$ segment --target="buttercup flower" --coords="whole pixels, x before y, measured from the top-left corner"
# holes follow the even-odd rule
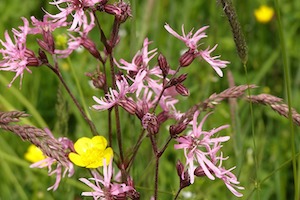
[[[76,153],[73,152],[69,153],[69,158],[74,164],[82,167],[91,168],[96,168],[104,165],[103,160],[104,159],[106,159],[106,162],[110,162],[113,156],[113,152],[112,148],[108,147],[107,149],[107,140],[102,136],[95,136],[91,139],[86,137],[83,137],[77,140],[74,145],[74,150],[75,148]]]
[[[33,163],[40,161],[46,158],[43,154],[43,153],[39,148],[32,144],[31,144],[28,149],[24,156],[26,160],[27,160]]]
[[[261,5],[259,8],[254,11],[254,14],[257,21],[261,23],[268,23],[273,18],[274,14],[274,9],[271,7],[265,5]]]

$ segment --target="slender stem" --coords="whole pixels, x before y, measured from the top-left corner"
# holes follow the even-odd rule
[[[294,129],[292,115],[292,111],[291,88],[289,67],[288,63],[287,52],[285,42],[285,37],[281,20],[280,12],[279,8],[280,8],[278,0],[274,0],[275,2],[276,11],[278,22],[279,30],[280,44],[282,53],[284,74],[285,83],[287,99],[288,104],[289,118],[289,127],[291,134],[292,157],[293,169],[294,186],[295,192],[294,199],[297,200],[299,199],[299,182],[297,169],[296,150],[295,134]]]
[[[172,138],[170,135],[166,143],[160,151],[158,151],[157,156],[160,157],[161,157],[164,152],[168,146],[170,142],[172,139]]]
[[[134,160],[138,150],[142,142],[145,137],[145,129],[143,129],[134,148],[133,147],[133,152],[131,157],[128,162],[127,170],[129,170],[131,168],[133,161]]]
[[[57,62],[55,62],[55,67],[51,66],[48,62],[46,65],[47,66],[57,75],[60,81],[63,85],[67,92],[70,96],[73,101],[84,119],[88,124],[94,136],[99,135],[93,122],[88,118],[83,109],[71,91],[64,80],[58,68]]]
[[[174,200],[176,200],[178,197],[182,189],[180,186],[174,198]]]
[[[157,200],[158,196],[158,182],[159,166],[159,162],[160,158],[157,156],[156,157],[155,175],[155,179],[154,192],[154,200]]]
[[[169,86],[170,82],[176,75],[179,71],[181,67],[179,66],[178,66],[175,72],[166,84],[163,85],[163,87],[162,91],[161,91],[159,96],[157,100],[155,105],[154,106],[152,110],[152,113],[154,113],[156,108],[157,108],[157,107],[162,96],[164,92]]]

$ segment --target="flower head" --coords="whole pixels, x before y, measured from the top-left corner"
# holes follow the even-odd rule
[[[274,9],[271,7],[265,5],[261,5],[258,9],[255,9],[254,14],[257,21],[261,23],[268,23],[273,18],[274,14]]]
[[[81,138],[77,140],[74,145],[74,150],[75,148],[76,153],[72,152],[69,155],[69,159],[75,164],[82,167],[91,168],[96,168],[104,165],[103,160],[104,158],[108,163],[112,158],[113,154],[113,150],[109,146],[107,149],[107,143],[106,139],[102,136],[94,136],[92,139],[84,137]]]
[[[36,66],[40,64],[35,56],[33,52],[26,48],[26,40],[29,29],[29,23],[27,19],[26,18],[22,18],[24,23],[24,26],[19,27],[20,30],[14,29],[12,30],[13,34],[13,41],[12,39],[9,35],[7,31],[5,33],[5,41],[0,40],[1,45],[5,48],[0,49],[0,54],[2,54],[2,59],[0,62],[0,70],[7,71],[15,72],[16,74],[12,81],[10,82],[9,86],[9,88],[16,78],[20,76],[21,77],[20,82],[21,86],[24,70],[26,70],[31,73],[31,72],[27,66],[29,65],[34,66]],[[31,61],[35,60],[35,62]]]
[[[69,15],[73,17],[73,20],[70,28],[68,29],[73,31],[81,27],[84,23],[85,17],[86,19],[86,14],[85,10],[92,7],[96,4],[101,2],[103,0],[55,0],[49,3],[56,6],[60,11],[60,13],[54,15],[47,13],[49,16],[55,20],[66,20]],[[61,7],[64,3],[68,6],[65,7]],[[91,14],[91,10],[86,12]]]
[[[103,166],[103,176],[102,176],[95,171],[92,171],[93,177],[88,179],[84,178],[82,178],[78,179],[93,189],[93,191],[91,192],[84,192],[83,191],[82,196],[92,196],[95,200],[100,199],[118,199],[118,197],[126,197],[126,193],[135,189],[131,186],[128,186],[124,183],[120,184],[116,183],[113,183],[111,179],[113,175],[112,158],[109,162],[109,164],[106,164],[106,160],[104,158],[103,162],[105,163]],[[93,181],[94,183],[90,182]]]
[[[28,149],[24,156],[26,160],[27,160],[33,163],[40,161],[46,158],[43,153],[39,148],[32,144],[31,144]]]
[[[197,119],[200,112],[196,111],[193,117],[192,126],[192,130],[186,136],[182,136],[176,139],[179,144],[175,144],[174,149],[183,149],[186,159],[186,165],[188,174],[190,178],[190,183],[193,184],[194,183],[195,173],[197,170],[197,174],[201,174],[206,175],[209,179],[213,180],[217,177],[224,181],[224,182],[231,192],[237,196],[243,196],[233,188],[242,189],[244,188],[235,185],[239,183],[234,175],[230,171],[232,170],[225,170],[222,166],[222,161],[228,159],[222,157],[222,151],[218,157],[218,153],[222,147],[221,143],[228,141],[230,137],[228,136],[213,137],[216,133],[228,127],[228,125],[224,125],[212,130],[208,131],[202,130],[203,125],[209,114],[206,115],[198,126]],[[182,171],[182,176],[184,176],[184,171]]]
[[[185,43],[189,50],[185,51],[187,52],[181,56],[180,61],[180,65],[183,67],[190,65],[196,57],[200,57],[205,60],[208,64],[210,64],[220,77],[224,76],[223,75],[221,68],[225,68],[226,66],[229,62],[218,59],[221,56],[217,56],[211,57],[210,54],[216,49],[217,45],[216,45],[211,49],[208,48],[204,50],[198,49],[199,46],[198,43],[201,39],[207,37],[207,36],[204,32],[208,27],[209,26],[205,26],[197,30],[195,34],[193,34],[193,30],[192,30],[187,34],[185,34],[184,27],[184,25],[182,25],[182,36],[177,33],[167,24],[164,26],[168,32]]]
[[[193,29],[187,34],[185,34],[184,25],[182,25],[182,36],[180,35],[176,32],[167,24],[164,25],[166,26],[164,26],[167,31],[174,36],[185,43],[187,47],[193,50],[195,50],[198,48],[198,44],[197,44],[200,40],[201,39],[207,37],[207,36],[204,31],[209,27],[207,26],[205,26],[198,30],[197,30],[195,34],[193,34]]]

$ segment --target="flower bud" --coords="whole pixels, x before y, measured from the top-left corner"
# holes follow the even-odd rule
[[[180,83],[176,85],[175,88],[178,93],[183,96],[189,96],[190,95],[189,90],[182,84]]]
[[[134,59],[134,64],[139,67],[142,66],[143,62],[143,58],[141,54],[138,54]]]
[[[199,166],[195,169],[194,174],[195,176],[200,177],[207,175],[205,174],[203,169],[201,169],[203,168]]]
[[[90,54],[91,54],[96,58],[102,60],[101,56],[99,52],[96,47],[95,43],[91,40],[86,38],[82,44],[82,46],[90,52]]]
[[[185,74],[181,74],[180,77],[179,75],[177,79],[178,83],[181,83],[186,80],[188,74],[186,72]]]
[[[136,104],[132,99],[126,98],[126,100],[123,100],[119,102],[119,105],[123,108],[129,113],[131,114],[135,114],[136,112]]]
[[[166,77],[168,75],[169,71],[170,68],[168,63],[165,57],[161,54],[158,56],[158,64],[160,68],[162,71],[163,76]]]
[[[48,63],[48,59],[46,53],[42,50],[39,48],[38,52],[40,61],[43,63]]]
[[[181,133],[187,128],[187,124],[185,123],[178,123],[180,124],[175,124],[170,126],[169,130],[170,134],[172,137],[176,137],[177,135]]]
[[[165,111],[163,111],[157,115],[158,123],[161,124],[165,122],[169,117],[169,113]]]
[[[179,62],[180,66],[183,67],[189,66],[193,61],[194,60],[196,56],[195,57],[194,51],[190,50],[187,51],[180,57]]]
[[[184,172],[184,166],[180,160],[178,160],[176,164],[177,173],[179,177],[181,177],[183,172]]]
[[[41,65],[41,61],[37,58],[32,50],[26,48],[25,53],[25,55],[27,59],[27,64],[25,65],[30,66],[39,66]]]
[[[154,114],[148,113],[147,113],[143,116],[142,120],[142,124],[143,128],[147,130],[149,134],[154,135],[158,133],[159,129],[159,124],[157,118]]]

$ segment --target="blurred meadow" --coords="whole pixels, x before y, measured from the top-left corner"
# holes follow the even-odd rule
[[[185,111],[195,104],[207,98],[212,94],[221,92],[230,86],[228,77],[231,72],[235,85],[248,84],[257,84],[258,88],[251,90],[251,94],[268,93],[282,98],[288,104],[287,87],[291,91],[290,98],[291,106],[300,112],[300,1],[292,0],[285,1],[281,0],[269,1],[233,1],[248,47],[248,61],[245,68],[238,56],[230,26],[219,1],[141,0],[130,0],[133,17],[125,22],[121,27],[121,38],[115,53],[116,59],[122,58],[128,61],[141,47],[145,36],[152,42],[150,49],[156,48],[166,56],[171,66],[176,66],[180,53],[184,48],[182,42],[169,34],[163,27],[166,22],[176,31],[181,32],[181,25],[185,24],[185,30],[198,29],[205,25],[209,25],[207,32],[208,37],[203,40],[204,48],[218,44],[215,55],[221,55],[221,59],[231,62],[223,71],[225,76],[221,79],[206,63],[197,61],[182,71],[190,75],[185,84],[190,90],[190,97],[181,97],[185,103],[178,105],[180,111]],[[289,120],[275,112],[269,107],[250,103],[243,99],[237,99],[237,105],[234,115],[230,115],[230,105],[226,100],[216,107],[214,114],[210,116],[205,126],[207,130],[228,123],[232,127],[221,134],[232,136],[230,140],[224,144],[223,153],[230,158],[223,164],[228,168],[237,167],[233,171],[237,176],[241,186],[245,187],[242,198],[237,198],[229,191],[221,180],[211,180],[205,177],[196,179],[194,184],[184,189],[179,199],[211,200],[220,199],[276,199],[280,200],[293,199],[299,194],[300,170],[300,129],[296,126],[291,127]],[[30,124],[40,128],[50,127],[55,137],[67,136],[74,141],[83,136],[91,137],[92,135],[89,128],[60,84],[56,76],[46,67],[32,68],[32,74],[25,72],[22,86],[19,90],[18,78],[10,89],[6,87],[15,74],[0,70],[0,111],[18,110],[25,111],[32,116],[21,121],[25,124]],[[29,169],[30,163],[23,158],[30,144],[22,141],[17,135],[0,130],[0,200],[36,200],[41,199],[70,200],[89,199],[80,196],[81,192],[89,189],[77,179],[89,176],[88,171],[77,167],[74,177],[63,179],[57,191],[47,191],[48,187],[54,183],[54,177],[48,177],[46,169]],[[92,96],[100,96],[98,91],[93,89],[88,82],[89,78],[83,74],[94,71],[96,63],[88,53],[78,51],[71,54],[71,62],[61,58],[60,63],[63,68],[63,76],[74,93],[86,107],[97,128],[103,135],[107,137],[107,112],[95,112],[88,109],[94,103]],[[47,0],[34,1],[30,0],[0,0],[0,38],[3,39],[5,30],[22,25],[21,16],[28,18],[33,15],[40,19],[43,15],[41,6],[54,14],[56,7],[49,5]],[[136,187],[141,193],[141,200],[149,199],[153,193],[153,159],[150,141],[144,141],[135,161],[132,172]],[[159,199],[165,200],[174,198],[179,182],[175,166],[177,159],[184,161],[183,153],[173,150],[174,141],[168,148],[161,161],[159,189]],[[124,146],[129,149],[136,141],[135,129],[139,129],[139,122],[122,112],[122,130],[124,134]],[[278,23],[278,13],[267,23],[259,23],[253,13],[262,3],[280,11],[281,29]],[[113,18],[109,15],[99,19],[108,35]],[[293,173],[293,155],[298,174]],[[91,37],[97,41],[99,34],[95,31]],[[32,39],[31,48],[37,50],[36,42]],[[286,76],[284,66],[288,69],[290,76]],[[297,192],[295,192],[295,178],[298,185]],[[77,90],[79,84],[83,94]],[[169,134],[165,129],[164,134]]]

